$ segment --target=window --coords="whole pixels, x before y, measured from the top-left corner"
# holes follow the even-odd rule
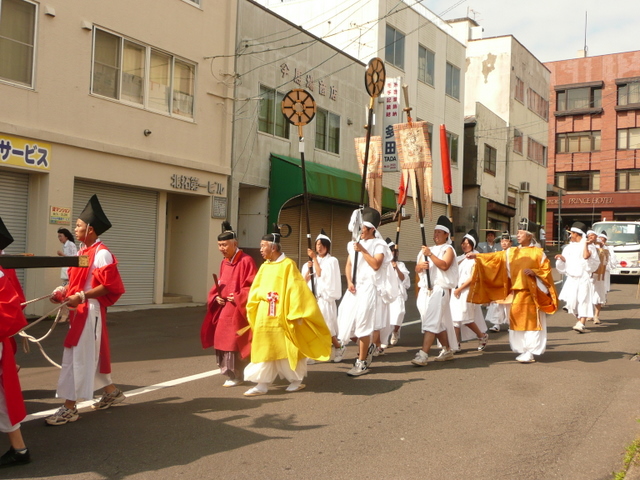
[[[458,145],[459,139],[458,135],[448,132],[446,132],[447,141],[449,150],[449,153],[452,165],[458,165]]]
[[[418,80],[433,86],[434,84],[435,58],[435,54],[431,51],[420,45],[419,46],[419,52],[418,75]]]
[[[316,124],[316,137],[315,146],[319,149],[334,153],[339,154],[340,132],[340,116],[336,115],[321,108],[318,108],[316,114],[315,120]]]
[[[627,129],[618,129],[617,134],[618,139],[618,143],[617,147],[619,150],[623,150],[640,149],[640,128],[631,128]]]
[[[558,153],[567,153],[600,151],[601,131],[591,131],[589,132],[579,132],[557,134],[556,151]]]
[[[148,46],[99,29],[95,29],[94,42],[94,57],[91,89],[92,93],[174,116],[193,118],[194,112],[195,84],[195,65],[179,59],[167,53],[156,50]]]
[[[285,94],[278,92],[271,88],[260,85],[260,103],[258,125],[259,131],[287,139],[289,138],[289,128],[290,124],[281,112],[281,104]]]
[[[561,90],[557,90],[557,111],[562,111],[583,110],[603,107],[602,106],[602,87],[598,86],[599,87],[586,87]]]
[[[0,0],[0,79],[31,87],[33,86],[33,79],[37,9],[37,5],[29,1],[21,0]]]
[[[527,158],[536,162],[546,167],[546,162],[547,148],[543,145],[533,139],[529,137],[528,140],[528,145]]]
[[[640,190],[640,170],[622,170],[616,172],[616,191]]]
[[[640,81],[636,81],[618,85],[618,106],[625,106],[629,105],[640,104]]]
[[[524,90],[525,92],[524,85],[524,81],[517,77],[516,78],[515,95],[515,99],[520,102],[524,104],[525,97]]]
[[[496,172],[497,156],[497,150],[489,145],[485,144],[484,153],[484,171],[491,174],[495,176]]]
[[[459,99],[460,95],[460,69],[454,66],[447,62],[446,67],[446,94],[454,98]]]
[[[401,69],[404,69],[404,50],[405,36],[391,26],[387,25],[386,30],[385,60],[389,63]]]
[[[542,118],[548,121],[549,102],[532,89],[530,87],[527,91],[528,101],[528,108]]]
[[[556,185],[570,192],[579,192],[600,191],[600,172],[596,171],[585,171],[581,172],[556,172]]]
[[[513,150],[515,152],[521,154],[523,153],[523,133],[519,131],[520,130],[514,128]]]

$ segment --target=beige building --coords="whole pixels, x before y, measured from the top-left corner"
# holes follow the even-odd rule
[[[216,247],[220,218],[226,217],[231,151],[234,65],[236,2],[229,0],[156,0],[93,2],[78,0],[50,0],[43,4],[27,0],[0,0],[0,99],[0,214],[16,239],[6,253],[30,252],[39,255],[55,255],[61,246],[55,233],[60,226],[73,230],[75,219],[93,192],[97,194],[114,226],[102,238],[118,259],[127,291],[119,305],[164,303],[170,294],[184,295],[203,302],[210,284],[210,273],[217,270],[220,257]],[[21,272],[28,299],[48,293],[60,282],[60,269],[34,269]],[[31,314],[43,308],[33,307]]]
[[[466,59],[464,110],[467,117],[468,140],[465,140],[465,167],[470,162],[465,179],[465,207],[461,213],[461,222],[469,228],[515,229],[519,219],[525,217],[538,224],[544,223],[546,209],[548,130],[548,99],[550,72],[529,50],[510,35],[482,39],[482,28],[474,21],[468,18],[450,21],[458,37],[467,44]],[[472,197],[479,199],[476,203],[469,202]]]
[[[380,57],[385,63],[387,79],[398,78],[399,87],[407,83],[413,120],[428,121],[433,153],[433,216],[426,215],[427,241],[431,242],[432,230],[439,215],[447,213],[447,197],[443,191],[440,158],[440,125],[445,123],[452,161],[453,193],[450,198],[455,207],[462,206],[462,161],[464,124],[463,105],[465,57],[465,45],[453,36],[453,27],[419,3],[411,0],[366,0],[350,6],[339,0],[291,0],[284,2],[277,0],[259,0],[262,4],[345,52],[367,63],[372,57]],[[401,247],[403,259],[413,260],[422,242],[413,206],[410,200],[405,211],[414,218],[402,226]],[[383,135],[383,121],[387,105],[385,98],[380,98],[376,108],[377,119],[373,134]],[[383,185],[397,191],[399,184],[399,174],[390,169],[383,174]],[[396,227],[390,224],[381,228],[382,235],[394,238]],[[407,120],[402,114],[404,102],[398,90],[399,112],[397,124]],[[359,126],[363,123],[364,112],[355,120]],[[363,80],[356,79],[356,88],[364,87]]]

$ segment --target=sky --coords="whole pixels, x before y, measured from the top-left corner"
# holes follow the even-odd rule
[[[512,35],[542,62],[546,62],[576,58],[578,50],[583,50],[585,35],[585,11],[587,15],[587,35],[588,57],[636,50],[640,50],[640,29],[638,24],[640,17],[640,0],[536,0],[532,1],[518,0],[423,0],[423,4],[433,12],[446,20],[470,16],[484,28],[483,38],[505,35]]]

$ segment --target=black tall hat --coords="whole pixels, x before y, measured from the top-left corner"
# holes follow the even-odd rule
[[[266,241],[279,244],[280,242],[281,237],[280,230],[277,224],[275,224],[273,229],[273,233],[265,234],[262,238],[263,241]]]
[[[98,236],[108,230],[112,225],[105,214],[98,199],[97,195],[94,194],[89,201],[80,215],[79,214],[79,219],[83,221],[93,228],[95,232]]]
[[[381,217],[380,213],[376,210],[370,207],[364,207],[362,210],[362,221],[367,222],[373,225],[376,230],[379,226],[381,221]]]
[[[501,235],[501,239],[511,240],[511,236],[509,231],[503,231]]]
[[[1,218],[0,219],[0,250],[4,249],[11,244],[14,240],[13,238],[7,229]]]
[[[587,229],[586,225],[582,222],[577,221],[572,224],[571,231],[574,232],[578,233],[584,236]]]
[[[478,235],[475,229],[471,229],[464,237],[464,238],[468,238],[472,241],[474,249],[477,246],[479,239]]]
[[[222,232],[218,237],[218,241],[222,241],[233,240],[237,238],[236,233],[232,228],[230,223],[227,221],[223,221],[222,224]]]
[[[436,223],[436,227],[437,226],[443,227],[447,229],[450,236],[453,234],[453,225],[452,223],[447,216],[443,215],[441,215],[438,219]]]

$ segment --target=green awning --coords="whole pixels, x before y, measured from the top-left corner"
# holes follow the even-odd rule
[[[311,198],[322,199],[328,202],[352,205],[356,207],[360,204],[361,186],[362,179],[358,174],[311,162],[306,160],[307,188]],[[270,158],[271,159],[268,226],[276,224],[281,207],[291,199],[303,194],[301,167],[301,160],[286,156],[272,153]],[[396,209],[396,198],[394,190],[384,187],[382,200],[383,212]]]

